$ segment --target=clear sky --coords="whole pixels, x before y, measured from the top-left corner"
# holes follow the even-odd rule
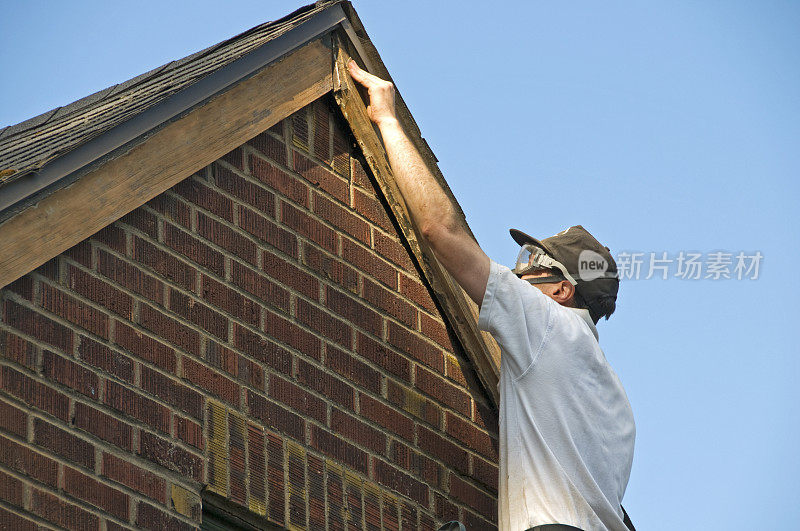
[[[625,385],[636,416],[638,435],[633,471],[624,502],[639,530],[800,529],[799,369],[796,333],[800,289],[795,272],[799,262],[798,212],[800,162],[800,3],[788,1],[626,2],[385,2],[361,0],[354,5],[431,147],[481,246],[497,261],[510,265],[517,251],[507,231],[510,226],[544,238],[574,224],[583,224],[618,255],[644,252],[641,278],[623,279],[616,315],[599,326],[601,345]],[[0,126],[13,124],[189,54],[300,7],[299,1],[14,1],[2,0],[0,11]],[[673,260],[682,251],[700,253],[705,268],[711,252],[733,253],[732,274],[738,253],[763,255],[757,280],[675,278],[677,263],[668,264],[668,280],[647,277],[651,251]]]

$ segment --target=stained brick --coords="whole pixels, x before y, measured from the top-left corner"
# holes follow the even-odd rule
[[[463,387],[468,387],[468,383],[461,367],[461,362],[456,357],[446,353],[445,356],[445,366],[446,370],[445,373],[447,377]]]
[[[352,347],[352,329],[349,323],[334,317],[315,306],[302,299],[298,299],[296,303],[296,308],[295,312],[298,320],[319,333],[326,338],[348,348]]]
[[[96,480],[70,467],[64,467],[64,490],[71,495],[87,502],[123,520],[128,520],[128,495]]]
[[[233,343],[236,348],[275,369],[285,374],[289,373],[291,369],[291,363],[292,357],[290,352],[283,348],[268,340],[262,336],[252,332],[240,325],[234,323],[234,328]],[[319,358],[319,343],[317,339],[316,352],[316,357]]]
[[[59,464],[54,460],[40,453],[36,452],[5,437],[0,436],[0,463],[9,468],[38,481],[54,487],[57,485]]]
[[[267,432],[267,467],[268,489],[268,517],[270,521],[280,524],[284,522],[285,499],[284,494],[284,452],[282,439],[277,435]]]
[[[234,381],[206,366],[201,364],[184,355],[182,363],[183,367],[183,377],[199,387],[223,399],[234,406],[238,406],[239,402],[239,385]]]
[[[231,282],[243,290],[254,295],[259,301],[267,303],[276,308],[287,311],[289,307],[289,296],[288,292],[265,276],[239,263],[234,261],[231,267]]]
[[[296,177],[290,175],[274,165],[259,157],[251,155],[250,160],[252,175],[268,186],[282,195],[303,206],[308,206],[308,187]],[[274,216],[274,202],[273,207],[269,214]]]
[[[401,494],[424,506],[428,506],[428,486],[420,481],[379,459],[373,457],[373,466],[375,478],[378,482],[396,492]]]
[[[365,482],[364,487],[364,512],[366,529],[370,531],[377,531],[381,529],[379,497],[379,491],[377,487],[369,483]]]
[[[342,469],[338,466],[328,462],[326,467],[327,471],[326,486],[327,503],[328,507],[327,516],[328,528],[332,531],[343,531],[346,517],[344,502],[344,491],[342,481]]]
[[[378,454],[384,454],[386,450],[386,436],[379,430],[374,428],[352,416],[345,413],[337,408],[332,408],[330,428],[336,433]]]
[[[340,285],[351,292],[357,292],[358,288],[358,275],[357,271],[347,264],[336,258],[309,244],[304,244],[303,249],[303,263],[325,278]]]
[[[297,291],[309,298],[315,300],[319,300],[319,281],[307,272],[297,267],[294,263],[287,261],[280,257],[268,251],[264,251],[262,255],[262,269],[266,274],[292,289]]]
[[[248,144],[255,148],[270,159],[280,164],[285,166],[287,162],[286,147],[284,143],[267,133],[263,133],[248,141]],[[280,127],[279,135],[283,135],[282,127],[284,123],[280,122],[273,127]],[[254,166],[252,160],[252,154],[250,163],[251,171],[255,172]]]
[[[463,447],[446,439],[437,433],[420,425],[418,428],[418,444],[421,449],[458,471],[464,474],[468,474],[468,455],[466,451]]]
[[[136,528],[150,530],[162,530],[167,529],[179,531],[188,531],[196,528],[161,510],[141,500],[137,506]]]
[[[332,253],[336,253],[338,249],[336,232],[322,223],[321,221],[311,216],[307,213],[285,202],[281,202],[281,221],[293,231],[306,238],[318,244],[327,250]]]
[[[68,269],[67,281],[70,288],[79,294],[116,314],[121,316],[127,319],[131,319],[132,314],[133,302],[130,296],[98,278],[91,275],[82,270],[70,265]]]
[[[198,419],[203,419],[204,398],[199,392],[172,379],[167,376],[148,367],[144,366],[141,369],[141,388],[146,391],[182,411]],[[184,361],[189,360],[185,356]]]
[[[360,408],[359,411],[362,416],[378,424],[388,431],[396,434],[409,441],[413,441],[414,432],[413,427],[413,421],[400,413],[395,409],[378,401],[366,395],[362,394],[359,399]]]
[[[254,242],[231,228],[202,213],[198,213],[197,222],[197,233],[202,237],[210,241],[234,255],[253,264],[256,263],[257,246]]]
[[[228,198],[197,180],[194,178],[189,178],[179,183],[173,188],[174,192],[188,201],[205,209],[214,214],[228,221],[233,221],[233,202]]]
[[[0,333],[0,350],[5,358],[34,371],[37,365],[37,357],[40,349],[35,345],[27,340],[7,330],[2,330]]]
[[[170,412],[167,408],[141,395],[110,380],[107,379],[104,400],[105,404],[146,424],[165,433],[169,433]]]
[[[31,491],[30,511],[35,514],[44,519],[71,530],[80,531],[99,528],[99,518],[95,515],[75,505],[46,492],[33,488]]]
[[[239,210],[238,222],[240,227],[254,236],[275,248],[295,258],[298,256],[298,251],[297,236],[292,232],[282,227],[251,209],[241,206],[240,205]]]
[[[194,290],[196,281],[196,273],[194,268],[170,254],[158,248],[147,241],[136,236],[132,240],[133,244],[132,253],[134,259],[152,269],[161,275],[188,290]],[[148,298],[158,296],[153,295],[158,289],[150,287],[151,281],[143,279],[141,289],[149,294]]]
[[[293,409],[324,424],[327,422],[327,406],[323,400],[313,395],[306,390],[296,385],[291,382],[276,375],[271,375],[269,382],[269,395],[270,397],[287,405]]]
[[[81,342],[79,348],[79,356],[82,361],[99,368],[121,379],[132,382],[134,377],[134,367],[135,363],[131,358],[87,337],[81,337]],[[117,322],[116,329],[117,341],[120,341],[120,335],[121,325]],[[148,354],[152,354],[152,352],[131,350],[138,353],[143,357]],[[173,357],[173,368],[174,366],[174,355]]]
[[[210,307],[174,289],[170,289],[169,296],[169,308],[176,313],[185,319],[193,323],[205,331],[225,341],[227,340],[228,334],[228,319],[223,315],[215,311]],[[190,350],[190,352],[197,353],[197,350]]]
[[[96,399],[99,391],[99,383],[97,375],[87,369],[72,361],[47,350],[44,350],[42,354],[42,375],[49,379],[71,388],[91,398]]]
[[[267,426],[277,431],[285,434],[297,440],[303,441],[305,432],[305,422],[301,417],[291,412],[279,405],[265,399],[249,390],[247,391],[247,400],[250,412],[255,418],[259,419]]]
[[[389,531],[398,531],[400,526],[398,515],[398,504],[395,498],[391,495],[387,493],[383,493],[382,514],[383,524],[383,528]]]
[[[66,459],[88,468],[94,468],[95,457],[94,446],[90,443],[71,434],[55,426],[37,418],[34,422],[34,444],[47,449]]]
[[[341,438],[315,425],[311,425],[311,446],[318,451],[347,465],[349,468],[357,470],[363,474],[367,474],[367,455],[364,451],[345,441]]]
[[[440,373],[444,373],[444,359],[440,348],[428,342],[411,332],[407,328],[390,321],[388,324],[388,342],[392,345]]]
[[[483,456],[494,460],[498,459],[495,447],[489,435],[472,424],[449,412],[446,412],[446,430],[447,434],[459,441],[465,446],[478,452]]]
[[[347,516],[347,529],[362,529],[362,508],[363,502],[361,489],[362,483],[361,479],[345,470],[345,500]]]
[[[0,387],[4,392],[16,397],[30,405],[46,412],[64,421],[68,419],[69,400],[67,396],[48,386],[8,366],[3,366],[0,370]]]
[[[248,442],[248,467],[250,480],[249,483],[249,493],[248,500],[251,508],[255,501],[257,505],[266,507],[266,458],[265,437],[263,428],[257,426],[252,424],[248,424],[247,432]]]
[[[25,438],[27,431],[28,414],[9,403],[0,399],[0,430]]]
[[[247,498],[245,482],[246,478],[245,459],[246,461],[245,451],[246,437],[244,421],[242,417],[229,411],[228,420],[229,431],[228,446],[228,459],[230,466],[230,500],[240,505],[246,505]]]
[[[191,329],[168,316],[158,309],[146,304],[141,304],[140,309],[140,322],[141,326],[189,352],[194,353],[199,353],[199,335],[195,330]]]
[[[68,328],[46,317],[11,300],[4,301],[5,308],[6,324],[28,335],[45,342],[66,352],[71,352],[73,347],[73,332]]]
[[[439,405],[417,393],[391,380],[387,380],[387,396],[389,401],[404,410],[434,426],[438,426],[441,419],[441,410]]]
[[[323,462],[319,457],[309,454],[307,455],[308,469],[308,509],[309,529],[325,529],[325,507],[324,484]]]
[[[223,254],[213,249],[188,233],[169,223],[166,223],[164,233],[164,241],[166,245],[200,265],[207,268],[222,278],[225,274],[224,267],[224,258]]]
[[[417,366],[415,377],[416,386],[423,392],[435,398],[439,402],[448,406],[467,417],[471,415],[471,400],[469,395],[461,388],[455,386],[432,372]]]
[[[330,374],[326,373],[314,365],[300,359],[297,368],[297,379],[299,383],[321,394],[334,403],[344,406],[351,410],[354,410],[354,390],[349,384]]]
[[[378,371],[360,361],[354,356],[329,344],[326,348],[326,356],[325,365],[347,379],[364,387],[375,394],[380,394],[381,386],[381,376]]]
[[[203,473],[203,458],[189,452],[169,441],[154,435],[148,432],[142,431],[140,435],[139,455],[161,466],[179,473],[198,482],[202,481]]]
[[[132,444],[133,428],[129,425],[112,416],[105,413],[89,405],[80,402],[76,402],[75,407],[75,414],[72,422],[77,427],[125,450],[132,450]]]
[[[175,436],[182,441],[201,450],[203,450],[205,446],[205,439],[203,433],[203,427],[193,420],[176,415],[174,419],[175,431]]]
[[[340,205],[315,192],[313,197],[314,201],[313,211],[322,219],[341,230],[357,239],[366,245],[370,245],[371,241],[371,233],[369,225],[364,221],[355,215],[351,210]]]
[[[353,265],[361,271],[371,276],[390,288],[397,289],[397,270],[386,262],[381,259],[370,250],[363,247],[350,240],[345,238],[342,243],[343,254],[342,255],[345,261]]]
[[[416,328],[417,320],[417,310],[406,300],[396,295],[394,291],[385,288],[379,284],[368,279],[364,279],[363,288],[363,295],[364,299],[386,312],[409,327]]]
[[[382,335],[383,327],[383,318],[372,309],[360,302],[354,298],[328,286],[326,289],[326,306],[330,310],[345,318],[347,322],[366,331],[378,336]],[[346,346],[351,346],[352,340],[342,343]]]

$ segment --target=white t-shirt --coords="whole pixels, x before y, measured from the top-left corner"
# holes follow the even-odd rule
[[[487,286],[480,310],[479,327],[491,333],[501,347],[499,438],[500,456],[499,485],[499,530],[504,531],[523,531],[532,526],[555,523],[571,525],[586,531],[604,530],[626,531],[620,504],[629,479],[634,450],[635,428],[631,407],[620,381],[608,363],[597,341],[597,331],[587,311],[563,307],[524,280],[519,279],[505,266],[492,262]]]

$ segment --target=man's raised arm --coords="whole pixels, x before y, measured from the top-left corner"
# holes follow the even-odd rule
[[[441,263],[474,301],[480,305],[486,288],[490,262],[487,256],[467,232],[456,214],[454,205],[430,171],[398,121],[395,111],[394,87],[392,83],[381,79],[361,69],[351,60],[348,66],[351,76],[367,89],[369,101],[367,109],[369,117],[379,128],[396,183],[409,209],[415,223]]]

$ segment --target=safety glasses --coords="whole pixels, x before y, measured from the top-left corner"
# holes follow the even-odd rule
[[[529,243],[522,246],[516,260],[515,267],[512,272],[519,276],[525,275],[537,270],[546,269],[557,269],[564,276],[554,275],[524,279],[533,284],[537,284],[551,282],[556,282],[565,279],[569,281],[572,285],[577,285],[577,281],[570,275],[565,266],[550,256],[541,248],[535,245]]]

